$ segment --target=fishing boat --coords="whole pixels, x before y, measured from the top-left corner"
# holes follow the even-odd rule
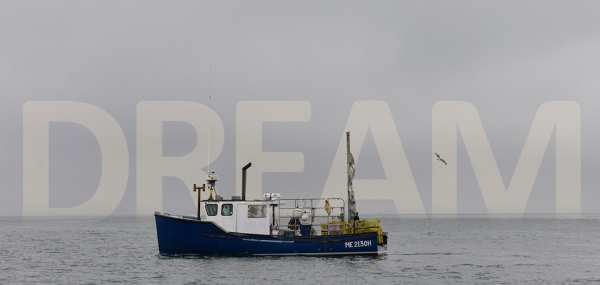
[[[199,186],[194,183],[193,190],[198,192],[197,215],[173,215],[166,213],[155,212],[155,217],[159,251],[161,255],[296,255],[319,256],[356,255],[385,255],[387,250],[387,233],[383,231],[378,218],[358,219],[352,184],[354,173],[354,160],[350,152],[349,133],[346,133],[348,162],[348,201],[338,197],[320,198],[282,198],[279,193],[266,193],[255,199],[246,199],[246,174],[251,162],[242,168],[242,195],[224,199],[218,193],[216,189],[217,175],[212,171],[208,173],[205,184]],[[202,200],[201,193],[209,189],[209,198]]]

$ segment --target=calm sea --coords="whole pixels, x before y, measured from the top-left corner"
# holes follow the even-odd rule
[[[153,218],[115,217],[99,219],[91,218],[0,218],[0,284],[106,284],[113,283],[136,284],[413,284],[600,284],[600,215],[552,216],[499,217],[477,216],[443,217],[385,217],[381,219],[384,230],[389,232],[388,255],[381,257],[167,257],[159,256]]]

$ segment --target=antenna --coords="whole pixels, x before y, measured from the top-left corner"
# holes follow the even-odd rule
[[[213,136],[213,126],[211,121],[210,123],[211,129],[210,138],[208,142],[207,150],[208,156],[208,166],[207,173],[209,173],[210,175],[211,170],[210,166],[211,160],[210,161],[211,148]],[[210,62],[209,65],[209,106],[211,110],[212,108],[212,99],[211,101],[212,95],[212,62]]]

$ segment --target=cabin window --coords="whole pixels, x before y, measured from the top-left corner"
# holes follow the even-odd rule
[[[267,206],[265,205],[248,205],[248,218],[266,218],[267,208]]]
[[[216,216],[218,211],[218,205],[216,204],[206,204],[205,206],[206,212],[208,216]]]
[[[231,216],[233,213],[233,205],[231,204],[224,204],[222,205],[221,214],[223,216]]]

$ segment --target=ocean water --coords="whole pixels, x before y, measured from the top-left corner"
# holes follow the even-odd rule
[[[170,257],[158,255],[154,217],[66,218],[0,218],[0,284],[258,284],[531,284],[600,284],[600,215],[584,215],[566,216],[548,215],[519,217],[499,216],[420,217],[390,216],[381,218],[382,225],[389,234],[388,255],[379,257]]]

